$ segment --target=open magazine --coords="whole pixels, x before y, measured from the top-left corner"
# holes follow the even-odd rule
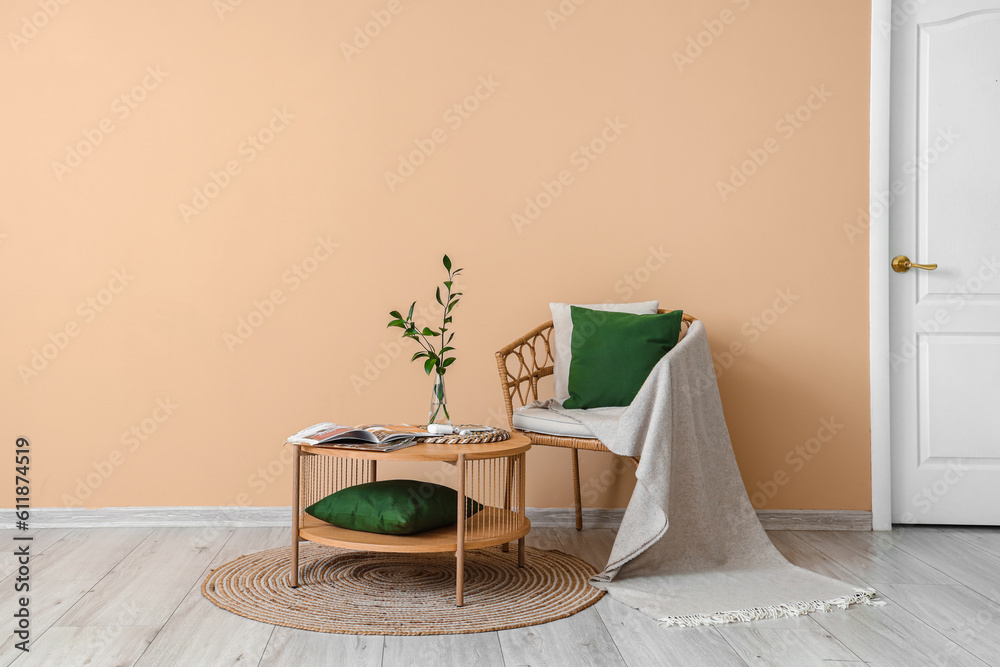
[[[430,433],[417,427],[407,426],[365,425],[357,427],[351,427],[333,423],[324,422],[313,425],[287,438],[287,443],[324,447],[330,447],[382,452],[390,452],[419,443],[416,438],[432,435]]]

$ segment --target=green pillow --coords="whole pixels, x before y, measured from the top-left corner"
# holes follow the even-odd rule
[[[573,328],[571,345],[572,357],[569,374],[569,397],[562,405],[569,409],[582,409],[611,406],[626,406],[631,403],[656,363],[675,346],[679,338],[683,312],[679,310],[661,314],[634,314],[592,310],[571,305]]]
[[[446,486],[414,480],[387,480],[348,487],[326,497],[304,509],[307,514],[336,526],[353,530],[383,534],[406,535],[457,523],[457,491]],[[484,505],[466,498],[466,517],[471,516],[482,509]]]

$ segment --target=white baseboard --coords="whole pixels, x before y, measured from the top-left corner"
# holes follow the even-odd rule
[[[128,507],[106,508],[39,508],[30,510],[29,527],[35,528],[157,527],[205,526],[234,527],[290,526],[291,507],[230,507],[208,506],[204,507]],[[823,530],[868,531],[872,529],[872,512],[840,510],[758,510],[757,515],[766,530]],[[560,528],[573,527],[575,523],[574,508],[527,508],[526,513],[535,528]],[[625,509],[586,508],[583,512],[584,528],[618,528]],[[1,509],[0,514],[0,528],[11,529],[15,527],[14,509]]]

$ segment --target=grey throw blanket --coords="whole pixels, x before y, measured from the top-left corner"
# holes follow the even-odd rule
[[[872,603],[875,591],[863,590],[790,564],[771,544],[749,501],[738,470],[724,418],[705,329],[696,321],[678,345],[656,365],[630,407],[568,410],[551,400],[544,406],[572,417],[590,429],[610,450],[620,455],[638,457],[637,483],[605,570],[591,580],[594,585],[608,591],[614,598],[668,625],[693,626],[796,615],[859,603]]]

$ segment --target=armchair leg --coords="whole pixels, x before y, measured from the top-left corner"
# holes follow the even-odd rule
[[[575,511],[576,529],[581,532],[583,526],[582,519],[582,509],[581,492],[579,474],[579,466],[578,449],[571,449],[572,459],[573,484],[574,490]]]

